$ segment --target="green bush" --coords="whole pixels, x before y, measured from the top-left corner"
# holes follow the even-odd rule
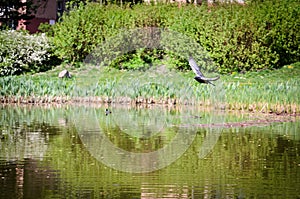
[[[206,7],[197,8],[190,6],[186,7],[183,11],[174,13],[174,17],[169,20],[167,26],[175,30],[183,33],[193,38],[207,50],[212,58],[219,66],[220,72],[244,71],[277,68],[284,65],[299,61],[299,37],[299,25],[300,11],[297,7],[297,2],[285,1],[271,0],[259,3],[257,2],[243,6],[236,4],[226,4],[210,8],[210,12],[208,12]]]
[[[40,35],[31,35],[25,32],[15,31],[0,31],[0,76],[13,75],[20,74],[26,72],[36,72],[43,71],[49,69],[52,56],[51,54],[52,48],[46,36],[42,34]]]
[[[57,23],[53,28],[54,34],[54,39],[53,41],[56,48],[55,54],[61,58],[66,60],[72,62],[82,61],[89,53],[94,48],[100,43],[114,31],[116,32],[122,27],[117,24],[113,24],[114,22],[119,23],[124,19],[124,23],[126,18],[124,10],[114,5],[113,8],[106,7],[99,4],[90,3],[85,6],[83,3],[79,3],[79,6],[71,11],[67,14],[63,15],[61,19],[62,21],[61,23]],[[114,10],[116,15],[112,15],[110,11]],[[106,20],[110,20],[111,24]],[[107,27],[109,23],[111,27]]]
[[[54,44],[56,47],[56,55],[63,59],[67,60],[71,62],[83,61],[86,56],[98,45],[105,41],[107,39],[120,33],[125,29],[132,29],[144,27],[151,27],[153,26],[158,27],[163,26],[164,17],[161,13],[167,14],[170,5],[153,6],[137,5],[132,8],[122,8],[116,5],[108,5],[104,6],[97,3],[88,3],[85,5],[81,3],[74,9],[68,13],[64,14],[60,23],[55,24],[53,28],[54,34]],[[156,9],[163,10],[162,12]]]
[[[56,55],[70,62],[83,61],[88,54],[98,45],[109,38],[121,32],[125,29],[132,29],[144,27],[158,27],[167,28],[171,30],[185,35],[193,39],[203,47],[218,66],[220,72],[246,71],[277,68],[283,65],[299,61],[299,37],[299,26],[300,12],[297,1],[288,1],[271,0],[262,2],[254,1],[244,6],[236,4],[228,4],[220,5],[213,7],[188,5],[184,5],[180,8],[173,4],[146,5],[142,4],[136,5],[131,8],[109,5],[105,6],[95,3],[79,4],[78,7],[63,16],[61,22],[56,24],[53,28],[54,34],[54,43],[56,47]],[[171,51],[163,53],[169,57],[174,56]],[[185,49],[178,49],[177,53],[188,49],[188,45]]]
[[[38,29],[41,33],[45,33],[48,37],[53,37],[54,33],[52,29],[52,25],[51,25],[48,23],[41,23],[38,28]]]

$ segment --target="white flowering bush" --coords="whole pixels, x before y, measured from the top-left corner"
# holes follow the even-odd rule
[[[46,70],[50,67],[49,63],[52,57],[52,47],[48,39],[45,34],[41,34],[31,35],[25,32],[17,31],[5,30],[7,31],[0,31],[0,76],[13,75],[20,74],[26,72],[37,72]]]

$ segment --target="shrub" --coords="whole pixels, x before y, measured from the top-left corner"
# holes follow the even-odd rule
[[[300,61],[300,32],[299,30],[300,18],[299,1],[295,0],[288,1],[272,0],[267,0],[264,4],[254,3],[253,8],[256,8],[254,18],[259,28],[259,35],[255,35],[261,40],[263,46],[265,46],[269,48],[271,52],[276,52],[279,57],[276,67]]]
[[[31,35],[25,32],[13,31],[0,31],[0,76],[20,74],[26,72],[37,72],[46,70],[50,67],[51,53],[52,48],[47,38],[44,34],[38,35]]]
[[[117,23],[121,22],[123,17],[125,22],[126,17],[123,13],[125,11],[116,6],[112,6],[113,8],[106,7],[99,4],[90,3],[85,6],[83,3],[79,3],[78,7],[63,15],[62,18],[62,22],[55,24],[53,28],[54,34],[54,38],[53,42],[56,47],[55,54],[60,58],[72,62],[81,61],[88,55],[90,51],[100,43],[114,31],[117,32],[120,27]],[[108,20],[115,22],[115,24],[110,24]],[[113,10],[115,15],[111,15]],[[107,27],[109,25],[112,27]]]
[[[69,12],[64,14],[60,23],[56,23],[53,28],[54,34],[54,44],[56,47],[55,54],[61,58],[72,62],[83,61],[86,56],[98,45],[100,44],[108,38],[118,34],[124,29],[133,29],[142,27],[161,26],[163,21],[163,16],[156,11],[158,7],[161,11],[164,7],[164,12],[167,13],[167,8],[170,6],[164,5],[160,6],[162,7],[139,5],[134,6],[133,9],[129,8],[123,8],[116,5],[110,5],[104,6],[97,3],[87,3],[85,6],[83,3],[79,3],[78,7]]]
[[[48,37],[53,37],[54,33],[52,29],[52,25],[51,25],[48,23],[41,23],[38,28],[38,29],[41,33],[45,33]]]
[[[62,22],[58,23],[54,26],[54,43],[56,47],[56,54],[61,57],[71,62],[81,61],[98,45],[107,39],[117,34],[124,29],[133,29],[143,27],[163,27],[188,36],[196,41],[208,52],[210,56],[218,66],[220,72],[246,71],[277,68],[283,65],[299,61],[299,45],[300,41],[299,32],[299,26],[300,12],[297,1],[289,1],[270,0],[262,2],[254,1],[244,6],[236,4],[226,4],[213,7],[208,7],[204,5],[197,7],[187,4],[179,8],[174,4],[142,5],[136,5],[131,8],[124,8],[114,5],[109,5],[105,6],[95,3],[80,4],[77,8],[62,17]],[[170,52],[164,52],[169,57],[175,56]],[[180,49],[176,52],[180,52],[186,49]]]
[[[277,68],[283,65],[299,61],[299,31],[297,25],[299,22],[300,12],[295,2],[271,0],[259,3],[255,2],[245,6],[234,4],[226,4],[210,8],[210,13],[204,6],[197,8],[189,6],[184,9],[186,11],[176,12],[173,18],[170,17],[167,26],[175,30],[183,33],[193,38],[203,46],[209,53],[211,57],[219,66],[220,72],[244,71]]]

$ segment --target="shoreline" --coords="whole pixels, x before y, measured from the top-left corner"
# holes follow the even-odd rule
[[[112,99],[108,97],[100,97],[96,96],[92,97],[81,97],[57,96],[51,97],[47,96],[43,97],[6,97],[0,96],[0,105],[15,105],[19,106],[26,105],[40,106],[49,105],[49,106],[56,105],[93,105],[110,106],[114,105],[137,106],[142,106],[146,108],[150,106],[166,106],[171,107],[192,106],[207,110],[212,109],[218,109],[221,111],[231,111],[243,113],[266,114],[270,115],[285,116],[300,116],[300,105],[292,104],[269,104],[265,102],[262,102],[254,104],[230,103],[221,104],[214,106],[209,102],[201,102],[197,101],[189,102],[180,102],[176,99],[164,99],[144,98],[140,97],[135,99],[132,99],[128,97],[123,97]]]

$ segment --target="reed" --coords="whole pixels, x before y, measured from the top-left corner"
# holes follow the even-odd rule
[[[215,106],[223,109],[247,111],[282,114],[287,113],[300,113],[300,80],[297,78],[300,70],[300,65],[291,71],[284,68],[277,71],[259,73],[255,72],[244,75],[224,75],[215,87],[208,85],[201,85],[192,79],[192,73],[173,72],[155,75],[142,72],[129,71],[125,72],[116,71],[103,73],[97,78],[92,80],[87,77],[67,79],[60,79],[56,77],[40,76],[9,76],[0,78],[0,97],[1,103],[55,103],[78,102],[122,103],[149,104],[180,104],[178,105],[190,104],[202,106]],[[293,74],[284,78],[277,78],[284,73]]]

